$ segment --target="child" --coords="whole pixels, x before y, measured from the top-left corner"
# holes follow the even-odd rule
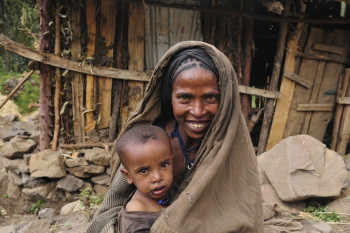
[[[149,232],[153,224],[159,216],[162,209],[169,204],[169,190],[173,179],[172,154],[170,140],[168,135],[162,128],[151,125],[140,125],[132,128],[122,134],[117,142],[116,149],[123,165],[121,171],[129,184],[134,184],[137,188],[122,208],[118,215],[119,233],[130,232]]]

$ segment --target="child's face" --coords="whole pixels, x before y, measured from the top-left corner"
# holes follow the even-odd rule
[[[160,136],[162,137],[156,140],[151,140],[145,144],[139,145],[132,145],[124,147],[124,152],[125,164],[127,164],[126,168],[121,170],[126,178],[129,184],[134,184],[146,197],[158,200],[163,199],[166,195],[172,183],[173,178],[172,155],[170,142],[166,136]]]

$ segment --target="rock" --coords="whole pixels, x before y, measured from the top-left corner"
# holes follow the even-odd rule
[[[74,209],[78,206],[80,206],[80,200],[78,200],[73,202],[72,202],[65,205],[61,208],[60,214],[62,215],[72,213]]]
[[[47,200],[53,202],[66,201],[65,195],[64,194],[61,189],[54,188],[53,190],[49,192],[49,193],[46,197]]]
[[[270,219],[275,216],[276,212],[274,209],[275,205],[274,203],[263,203],[263,211],[264,221]]]
[[[38,214],[38,219],[45,219],[49,220],[50,224],[54,223],[53,222],[54,212],[55,210],[52,208],[47,208],[40,210]]]
[[[65,176],[66,174],[64,163],[64,157],[62,156],[60,151],[53,151],[49,149],[43,151],[36,154],[33,154],[30,159],[29,165],[31,176],[31,177],[35,178],[39,177],[60,178]]]
[[[77,195],[71,192],[66,192],[68,191],[64,192],[65,198],[68,202],[71,202],[76,200],[77,196]]]
[[[30,139],[35,140],[33,141],[38,141],[40,136],[39,126],[39,122],[35,120],[30,119],[30,120],[24,122],[20,121],[16,122],[14,126],[10,129],[12,130],[16,129],[21,130],[26,132],[26,135],[29,135]]]
[[[32,151],[36,145],[36,144],[37,143],[30,139],[24,139],[19,136],[16,136],[8,142],[5,142],[3,147],[0,150],[0,156],[2,156],[11,159],[23,158],[23,155]]]
[[[3,164],[7,171],[10,170],[18,174],[21,173],[29,173],[29,167],[25,162],[23,159],[18,159],[10,160],[6,158],[3,158]]]
[[[36,220],[29,223],[17,232],[20,233],[39,233],[37,232],[44,233],[48,233],[50,232],[49,227],[50,229],[50,224],[49,220],[45,219],[38,219],[40,220]]]
[[[65,162],[66,166],[69,167],[85,166],[88,165],[87,161],[85,159],[81,158],[77,158],[73,159],[67,159]]]
[[[91,180],[93,183],[103,185],[109,185],[110,183],[110,176],[109,176],[105,174],[104,175],[96,176],[92,177]]]
[[[46,200],[48,199],[47,196],[56,186],[56,184],[55,182],[51,182],[34,188],[23,188],[21,192],[31,199],[38,199],[42,198]]]
[[[346,155],[345,156],[345,160],[344,158],[345,165],[347,170],[350,171],[350,153]]]
[[[61,179],[57,182],[57,188],[63,189],[65,191],[72,192],[76,191],[81,188],[84,184],[84,181],[70,174],[68,174],[68,175]]]
[[[89,182],[87,182],[85,181],[83,186],[78,190],[81,191],[82,191],[86,189],[87,188],[91,188],[92,190],[92,184]]]
[[[18,186],[22,185],[22,180],[21,176],[17,174],[10,170],[8,172],[8,178],[9,182],[13,184]]]
[[[8,198],[13,199],[18,199],[21,195],[21,191],[19,187],[11,182],[9,182],[7,186],[7,190],[6,193],[8,196]]]
[[[87,161],[92,163],[96,165],[102,166],[106,166],[110,164],[110,158],[109,154],[105,150],[98,148],[91,148],[93,149],[85,150],[85,154],[84,159]]]
[[[306,199],[310,197],[335,197],[339,196],[342,188],[346,187],[347,183],[347,176],[344,161],[337,153],[326,148],[326,146],[317,140],[307,135],[290,136],[283,140],[270,150],[258,156],[258,163],[267,176],[281,200],[291,202]]]
[[[110,176],[111,176],[111,170],[109,165],[107,168],[106,166],[106,174]]]
[[[45,184],[47,182],[44,179],[40,178],[33,178],[28,175],[29,174],[23,173],[22,174],[22,179],[21,181],[24,186],[25,187],[29,188],[33,188],[41,184]]]
[[[329,233],[333,232],[332,229],[332,227],[328,224],[324,222],[321,221],[316,223],[313,226],[314,228],[322,233]]]
[[[77,167],[69,168],[69,173],[70,173],[78,177],[84,178],[88,178],[89,177],[93,174],[101,174],[103,173],[105,168],[102,166],[92,165],[89,165],[85,166],[81,166]]]
[[[26,164],[29,165],[30,157],[31,159],[32,154],[26,154],[23,156],[23,160],[24,159]]]
[[[337,199],[329,203],[327,206],[328,211],[333,212],[333,211],[337,213],[344,213],[350,215],[350,201],[348,197],[344,197],[344,198]],[[341,215],[339,216],[343,217],[345,216]],[[349,219],[350,217],[350,216],[348,217]]]
[[[94,189],[93,187],[95,193],[98,195],[104,195],[102,196],[106,195],[107,191],[108,191],[108,187],[103,185],[96,184],[95,186],[94,184]]]
[[[258,168],[259,178],[260,184],[261,186],[265,184],[270,184],[270,182],[267,177],[265,173],[261,167],[260,167],[258,163]]]
[[[297,214],[301,211],[306,207],[305,203],[302,201],[290,203],[281,201],[278,197],[278,196],[272,185],[268,184],[264,184],[261,188],[262,192],[262,198],[264,203],[273,203],[278,205],[282,210],[292,213]]]
[[[16,225],[12,224],[8,226],[6,226],[0,227],[0,232],[3,233],[15,233],[16,231]]]

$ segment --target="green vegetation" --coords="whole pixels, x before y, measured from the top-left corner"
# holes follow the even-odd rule
[[[28,105],[33,102],[35,103],[39,102],[40,94],[40,82],[38,74],[34,73],[33,73],[31,77],[23,84],[21,92],[17,99],[12,97],[11,99],[18,107],[19,111],[21,114],[30,112],[36,109],[28,109]],[[6,82],[6,80],[16,78],[14,79],[18,79],[24,75],[12,72],[11,72],[7,74],[4,72],[0,72],[0,92],[1,94],[6,95],[5,90],[4,92],[3,86]]]
[[[321,203],[314,201],[312,201],[304,210],[305,212],[310,213],[314,216],[323,221],[330,222],[341,222],[343,221],[342,218],[337,215],[334,211],[332,212],[328,212],[327,207],[327,206]]]
[[[96,195],[91,188],[87,188],[83,190],[82,190],[80,194],[79,193],[80,201],[85,208],[90,210],[96,207],[101,204],[103,200],[103,196],[99,195]]]
[[[5,194],[4,197],[4,199],[8,199],[8,194]]]
[[[89,220],[92,217],[94,212],[97,208],[102,202],[104,198],[102,195],[96,195],[92,189],[91,188],[87,188],[83,190],[82,190],[80,194],[79,194],[81,205],[83,208],[86,216]]]
[[[29,213],[35,214],[35,215],[39,213],[40,210],[44,205],[43,199],[42,201],[41,199],[39,200],[35,203],[30,206],[28,210]]]

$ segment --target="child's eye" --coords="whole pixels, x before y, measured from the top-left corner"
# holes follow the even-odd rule
[[[169,163],[167,161],[166,163],[162,163],[161,166],[163,168],[165,168],[169,166]]]
[[[140,172],[138,173],[145,174],[147,173],[147,169],[142,169],[139,171]]]

